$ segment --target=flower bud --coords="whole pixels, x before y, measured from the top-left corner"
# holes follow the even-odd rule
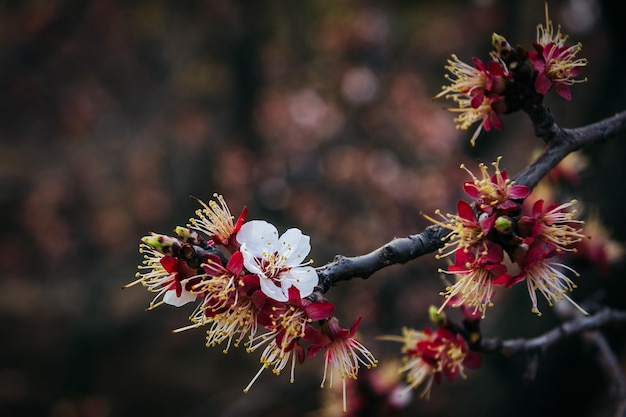
[[[141,239],[143,243],[152,248],[165,255],[173,256],[177,253],[181,246],[180,241],[176,238],[165,235],[158,234],[151,232],[149,236],[145,236]]]
[[[503,233],[510,233],[513,227],[513,221],[507,216],[501,216],[496,219],[495,223],[495,227],[498,232]]]
[[[431,305],[428,310],[430,321],[439,326],[443,324],[447,321],[447,317],[445,313],[443,311],[439,312],[439,308],[433,305]]]
[[[492,35],[492,44],[500,56],[508,56],[513,50],[513,49],[505,37],[498,34],[494,32]]]
[[[200,242],[200,238],[199,234],[195,231],[187,227],[177,226],[174,230],[178,237],[185,242],[192,244],[197,244]]]

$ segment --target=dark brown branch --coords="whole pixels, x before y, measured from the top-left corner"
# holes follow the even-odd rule
[[[570,153],[580,149],[585,146],[595,143],[604,141],[620,134],[626,132],[626,112],[622,112],[596,123],[575,129],[563,129],[557,126],[550,112],[544,106],[536,106],[535,113],[530,114],[536,134],[546,142],[547,146],[543,153],[529,166],[515,178],[516,184],[523,185],[534,188],[541,179],[564,158]]]
[[[487,353],[499,353],[505,356],[509,356],[520,353],[533,354],[542,353],[554,344],[563,339],[582,332],[596,329],[602,326],[613,323],[626,323],[626,311],[619,311],[606,308],[592,315],[583,317],[566,322],[540,336],[530,339],[516,339],[502,340],[498,338],[484,338],[480,344],[480,351]]]
[[[440,226],[433,225],[426,228],[422,233],[403,238],[396,238],[379,248],[367,254],[353,257],[337,255],[332,262],[317,268],[319,279],[318,290],[324,293],[333,285],[338,282],[358,278],[366,279],[382,268],[395,264],[402,264],[421,256],[433,252],[443,246],[443,239],[448,231]]]
[[[583,334],[583,339],[589,344],[596,348],[596,359],[604,371],[612,385],[612,393],[617,401],[617,409],[615,413],[615,417],[626,417],[626,382],[625,377],[621,370],[621,366],[619,361],[603,334],[598,331],[591,331]]]
[[[527,364],[524,379],[531,382],[535,377],[541,356],[547,349],[562,339],[578,334],[582,336],[585,341],[596,348],[596,358],[612,383],[617,403],[617,409],[615,417],[626,417],[626,382],[617,358],[604,337],[597,329],[608,324],[626,323],[626,311],[621,311],[605,308],[590,316],[582,317],[565,322],[540,336],[530,339],[519,339],[501,340],[497,338],[485,338],[480,341],[479,350],[486,353],[499,353],[506,356],[522,353],[527,354]]]

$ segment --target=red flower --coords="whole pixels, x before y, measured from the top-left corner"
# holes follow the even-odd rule
[[[444,215],[438,210],[434,213],[441,217],[443,221],[437,220],[425,214],[425,218],[438,225],[451,231],[443,238],[446,242],[443,247],[438,252],[437,258],[441,258],[455,253],[460,249],[467,251],[477,248],[482,251],[485,247],[485,237],[493,226],[496,217],[489,216],[479,222],[471,205],[461,199],[457,203],[457,215],[449,214]],[[448,251],[452,246],[454,249]]]
[[[458,251],[455,256],[455,264],[449,266],[447,271],[441,270],[439,271],[456,276],[456,282],[452,285],[447,287],[444,293],[445,300],[439,310],[440,313],[450,301],[453,307],[465,306],[473,310],[473,314],[480,312],[484,318],[486,312],[486,308],[493,305],[491,299],[494,292],[494,286],[504,281],[506,282],[510,277],[505,266],[501,264],[503,257],[503,251],[500,246],[490,241],[486,241],[486,251],[480,253],[477,259],[472,252]]]
[[[548,16],[548,10],[546,1],[546,26],[539,25],[537,32],[537,41],[533,44],[536,51],[528,52],[529,60],[537,72],[534,84],[535,89],[537,93],[544,95],[554,86],[557,94],[567,100],[571,100],[570,85],[586,81],[586,79],[578,80],[574,79],[581,73],[581,68],[587,65],[587,59],[577,59],[576,56],[583,46],[579,43],[570,47],[565,47],[566,36],[562,35],[559,27],[554,31],[553,25]]]
[[[453,100],[459,106],[455,108],[446,109],[459,114],[455,119],[458,128],[465,130],[478,121],[482,121],[471,139],[471,143],[475,145],[475,140],[483,128],[488,131],[493,127],[498,129],[502,128],[502,122],[498,114],[504,113],[506,107],[502,93],[504,92],[507,80],[512,77],[504,63],[496,54],[492,54],[492,60],[488,62],[487,66],[478,58],[472,58],[474,66],[461,62],[455,54],[449,59],[446,68],[453,76],[447,78],[453,83],[448,86],[444,86],[442,91],[434,98],[446,97]]]
[[[321,384],[323,388],[328,376],[330,388],[333,383],[333,376],[336,372],[342,380],[343,390],[343,411],[346,412],[346,378],[357,380],[359,365],[365,365],[368,369],[377,365],[377,361],[368,349],[363,346],[354,336],[360,322],[361,316],[355,319],[350,329],[344,329],[340,327],[339,322],[334,316],[320,325],[320,330],[310,327],[307,331],[306,338],[313,342],[308,351],[308,357],[314,356],[324,349],[324,372]]]
[[[521,281],[526,281],[529,294],[532,304],[531,311],[538,315],[542,315],[538,308],[537,297],[536,293],[538,292],[542,294],[550,306],[564,299],[568,300],[571,304],[584,314],[589,315],[566,294],[572,291],[576,286],[574,282],[562,272],[563,269],[571,272],[578,276],[580,275],[571,268],[561,263],[548,261],[548,259],[556,255],[557,252],[555,246],[544,242],[538,238],[534,240],[530,238],[531,243],[524,257],[518,263],[520,271],[508,280],[502,279],[500,283],[509,287]]]
[[[454,381],[460,376],[465,377],[464,368],[475,369],[481,366],[481,356],[476,352],[470,351],[467,343],[462,336],[447,329],[441,327],[434,331],[428,327],[420,331],[404,328],[402,336],[392,336],[382,337],[386,340],[398,341],[403,343],[402,351],[405,355],[405,364],[400,371],[405,372],[410,389],[423,385],[421,396],[428,399],[433,381],[440,383],[443,375],[450,381]]]
[[[582,228],[578,227],[585,222],[575,219],[576,211],[565,211],[577,203],[576,200],[558,205],[550,205],[544,208],[544,200],[539,199],[533,204],[531,216],[522,216],[518,223],[518,227],[520,234],[524,237],[537,238],[553,246],[558,251],[576,251],[573,245],[589,237],[582,233]]]
[[[213,194],[217,201],[212,200],[207,204],[200,200],[197,201],[204,207],[195,211],[198,219],[190,218],[191,228],[199,231],[207,235],[213,241],[209,243],[221,244],[233,252],[237,250],[239,246],[235,237],[245,220],[247,213],[247,209],[245,206],[235,223],[233,223],[233,217],[226,203],[221,195]]]
[[[530,190],[527,186],[521,185],[514,185],[508,177],[506,170],[499,170],[499,164],[501,157],[498,157],[497,161],[492,164],[496,170],[493,176],[489,176],[486,165],[482,163],[478,166],[481,172],[481,179],[477,178],[465,165],[461,165],[471,176],[473,180],[465,182],[463,187],[466,194],[472,198],[479,201],[479,210],[489,214],[495,209],[505,212],[513,211],[520,208],[520,204],[513,200],[520,200],[525,198],[530,194]]]

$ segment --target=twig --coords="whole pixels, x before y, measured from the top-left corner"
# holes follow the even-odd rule
[[[583,334],[583,340],[592,345],[597,349],[596,359],[604,371],[612,385],[613,394],[617,402],[617,409],[615,413],[615,417],[626,417],[626,382],[624,374],[621,371],[621,366],[617,357],[603,334],[598,331],[590,331]]]
[[[443,239],[448,231],[440,226],[433,225],[427,227],[422,233],[403,238],[396,238],[379,248],[367,254],[353,257],[337,255],[333,261],[317,269],[319,279],[318,290],[323,293],[327,292],[331,286],[338,282],[358,278],[366,279],[379,270],[392,264],[402,264],[421,256],[433,252],[443,246]]]
[[[542,154],[530,165],[515,178],[515,184],[525,185],[532,189],[553,168],[570,153],[591,144],[605,141],[626,131],[626,111],[620,113],[596,123],[575,129],[562,129],[557,126],[548,110],[541,106],[542,111],[537,110],[537,113],[553,122],[545,124],[545,119],[540,119],[531,115],[536,134],[546,142],[547,146]]]
[[[480,351],[487,353],[499,353],[505,356],[509,356],[521,353],[530,353],[543,352],[560,340],[585,331],[592,330],[611,323],[626,323],[626,311],[622,311],[606,308],[592,315],[582,317],[563,323],[557,327],[537,337],[529,339],[516,339],[502,340],[498,338],[484,338],[481,342],[479,347]]]

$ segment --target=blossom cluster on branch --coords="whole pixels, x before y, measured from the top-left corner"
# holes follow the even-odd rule
[[[580,43],[573,46],[566,46],[567,37],[561,33],[560,27],[555,28],[548,14],[547,1],[545,5],[546,24],[537,26],[537,40],[532,44],[534,51],[529,51],[520,46],[514,49],[504,36],[494,33],[491,40],[495,50],[490,53],[490,59],[486,65],[480,58],[472,57],[473,66],[462,61],[454,54],[446,67],[452,75],[447,77],[451,84],[443,87],[441,92],[435,98],[445,97],[454,101],[458,105],[447,109],[458,114],[455,120],[459,129],[465,130],[477,122],[481,122],[470,140],[473,145],[482,130],[502,129],[503,125],[501,115],[521,110],[530,105],[539,102],[553,87],[557,94],[567,100],[572,100],[570,86],[587,80],[577,79],[583,67],[587,65],[587,59],[576,57],[582,47]]]
[[[292,228],[280,235],[274,226],[263,220],[246,221],[247,209],[235,221],[222,195],[215,195],[216,199],[206,204],[200,201],[203,208],[196,211],[197,218],[190,218],[190,225],[176,227],[174,236],[152,233],[141,240],[140,251],[145,255],[136,279],[125,287],[141,284],[156,295],[150,304],[149,310],[165,303],[177,307],[196,301],[197,305],[190,317],[191,325],[175,330],[175,332],[206,326],[207,347],[225,344],[224,352],[243,343],[248,353],[261,350],[261,368],[244,391],[248,391],[264,370],[270,368],[277,376],[288,366],[293,383],[296,364],[323,352],[324,366],[322,385],[332,386],[335,373],[339,375],[343,385],[345,411],[346,378],[356,379],[360,366],[375,367],[378,360],[354,337],[360,321],[358,316],[349,329],[342,328],[337,318],[333,316],[334,305],[322,297],[310,297],[319,279],[310,261],[305,260],[310,251],[310,239],[298,229]]]
[[[571,177],[572,173],[562,169],[547,173],[568,153],[582,146],[573,144],[556,159],[545,151],[529,168],[543,173],[534,175],[524,172],[526,182],[515,183],[500,166],[501,158],[492,163],[493,171],[485,164],[479,164],[479,176],[461,164],[471,178],[461,186],[470,201],[458,200],[455,213],[423,215],[434,224],[422,233],[403,240],[404,254],[391,242],[381,250],[341,263],[343,256],[317,270],[307,258],[310,251],[310,239],[295,227],[279,235],[277,228],[263,220],[246,221],[247,209],[235,220],[221,195],[200,208],[186,226],[176,227],[174,236],[153,233],[143,238],[139,249],[145,257],[135,280],[126,286],[140,284],[156,294],[148,309],[167,304],[179,307],[192,302],[197,304],[189,318],[192,323],[175,331],[204,327],[208,346],[224,345],[224,352],[243,344],[248,352],[261,351],[261,368],[244,391],[248,390],[266,368],[278,375],[289,366],[292,382],[297,364],[321,353],[324,359],[322,385],[332,386],[335,374],[342,380],[343,409],[346,413],[346,381],[357,379],[359,367],[376,367],[377,359],[355,336],[361,317],[357,317],[350,328],[342,328],[333,313],[335,306],[322,295],[336,282],[358,276],[366,278],[378,269],[438,250],[437,257],[450,261],[448,267],[438,271],[452,279],[441,294],[444,299],[439,307],[431,306],[428,313],[435,328],[403,329],[401,335],[380,336],[382,340],[401,342],[404,362],[399,371],[405,374],[407,383],[402,393],[422,386],[421,397],[429,397],[433,383],[465,377],[465,369],[475,369],[482,363],[480,354],[504,343],[484,342],[479,326],[495,298],[496,287],[507,288],[525,282],[531,302],[531,311],[540,316],[538,293],[551,306],[566,299],[584,315],[588,313],[568,295],[576,286],[577,272],[563,261],[563,256],[580,251],[606,266],[610,251],[608,243],[601,247],[591,244],[575,209],[576,200],[560,202],[533,189],[542,177]],[[436,97],[454,100],[457,128],[464,129],[480,122],[470,141],[473,145],[481,131],[504,127],[500,116],[523,109],[535,123],[554,124],[550,114],[541,105],[544,95],[553,89],[561,98],[572,100],[570,86],[586,80],[578,77],[587,60],[577,57],[582,45],[566,46],[567,37],[549,20],[546,2],[546,23],[538,27],[532,52],[520,46],[513,48],[503,36],[493,33],[491,41],[495,49],[487,62],[475,57],[467,65],[454,54],[448,62],[449,82]],[[462,313],[462,324],[451,322],[444,309],[457,307]]]
[[[573,290],[575,284],[560,269],[567,269],[576,274],[572,269],[551,259],[563,252],[576,250],[573,246],[586,237],[579,226],[584,222],[575,218],[575,211],[567,211],[576,201],[555,205],[546,205],[541,198],[532,205],[532,211],[526,214],[522,213],[522,202],[530,193],[530,189],[522,185],[513,185],[509,179],[506,170],[499,170],[499,160],[494,163],[495,173],[490,178],[486,164],[480,164],[481,178],[476,177],[469,171],[473,179],[464,184],[465,193],[475,201],[473,205],[461,199],[457,204],[457,214],[439,214],[441,221],[425,215],[431,221],[450,231],[445,238],[446,242],[438,257],[454,255],[454,263],[445,270],[439,270],[456,277],[456,282],[446,288],[445,299],[440,311],[454,298],[453,306],[463,305],[474,308],[474,313],[479,312],[485,317],[486,307],[491,306],[495,286],[509,286],[525,280],[532,303],[532,311],[540,315],[536,293],[540,292],[550,305],[565,298],[576,305],[566,293]],[[517,268],[513,273],[504,263],[506,252]]]

